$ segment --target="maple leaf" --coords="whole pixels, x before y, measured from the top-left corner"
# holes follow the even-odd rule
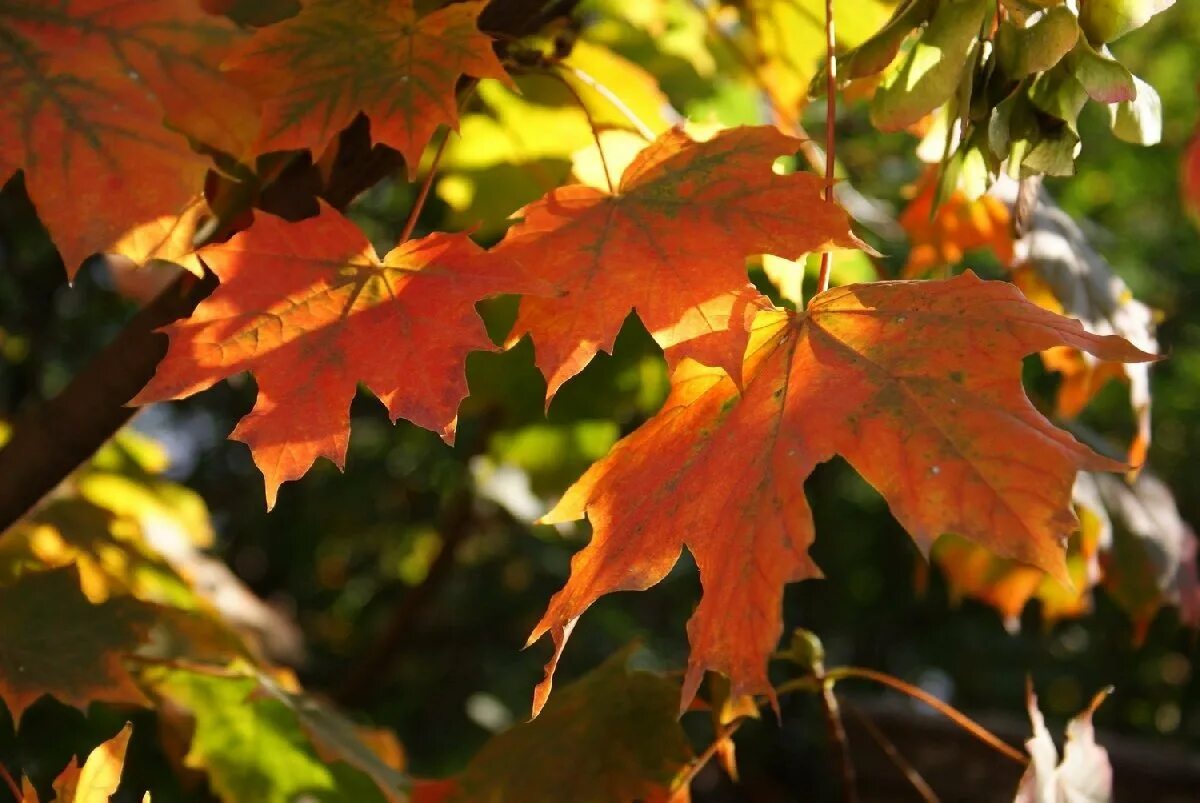
[[[121,663],[121,656],[138,648],[152,620],[154,608],[127,597],[115,597],[95,606],[81,593],[78,572],[73,567],[26,574],[13,584],[0,587],[0,630],[5,636],[0,642],[0,694],[16,722],[27,707],[46,693],[66,704],[85,709],[92,700],[141,705],[147,702]]]
[[[29,194],[61,254],[70,278],[85,258],[96,252],[119,253],[141,264],[151,259],[179,260],[195,272],[201,269],[190,255],[196,221],[207,211],[200,191],[209,160],[192,149],[186,136],[193,136],[217,148],[237,153],[252,137],[254,121],[250,99],[228,84],[217,67],[238,36],[231,22],[206,14],[196,0],[67,0],[51,4],[30,0],[0,0],[0,153],[0,181],[17,169],[23,169]]]
[[[770,167],[778,157],[796,152],[800,143],[768,126],[727,129],[706,142],[695,142],[679,129],[667,131],[641,152],[626,169],[614,194],[578,184],[556,189],[517,213],[524,217],[493,252],[510,257],[561,291],[560,298],[524,298],[509,343],[531,333],[539,367],[548,380],[547,400],[601,350],[609,352],[623,321],[634,309],[659,344],[676,360],[689,355],[737,372],[746,340],[746,324],[760,298],[746,280],[745,257],[766,253],[793,258],[805,252],[834,247],[859,247],[842,209],[821,199],[822,179],[806,172],[777,176]]]
[[[110,797],[115,794],[121,778],[128,744],[132,734],[132,725],[127,723],[120,732],[94,749],[88,756],[83,766],[79,768],[74,757],[54,782],[55,800],[59,803],[109,803]]]
[[[628,669],[632,646],[619,651],[594,670],[563,689],[536,721],[519,724],[491,739],[452,783],[418,790],[418,799],[425,801],[531,801],[568,800],[577,803],[605,803],[609,801],[687,801],[686,792],[671,798],[672,781],[691,758],[691,750],[674,708],[679,684],[647,672]],[[586,757],[586,761],[552,760],[553,756]]]
[[[976,599],[995,609],[1009,632],[1020,631],[1020,615],[1031,598],[1039,600],[1042,620],[1048,624],[1066,618],[1078,617],[1091,610],[1091,589],[1099,579],[1098,548],[1099,523],[1090,515],[1080,536],[1072,536],[1067,552],[1067,569],[1073,586],[1065,586],[1035,567],[1015,561],[999,558],[984,547],[953,536],[945,536],[937,542],[931,554],[931,560],[939,565],[943,571],[951,598],[956,602],[965,597]],[[1081,472],[1080,477],[1092,476]]]
[[[801,316],[779,311],[759,313],[747,353],[742,393],[723,371],[685,362],[676,370],[671,394],[660,412],[589,469],[541,521],[552,524],[587,517],[593,526],[593,541],[573,558],[569,583],[554,596],[529,641],[551,633],[556,649],[533,701],[535,714],[548,696],[556,661],[576,620],[592,602],[609,591],[647,589],[667,575],[685,545],[697,560],[704,594],[688,626],[691,653],[683,688],[683,704],[690,702],[706,668],[729,676],[733,694],[772,693],[765,666],[783,628],[780,613],[784,583],[820,576],[807,552],[815,535],[802,483],[817,464],[840,454],[886,498],[892,512],[924,551],[943,533],[956,533],[1009,558],[1032,564],[1067,582],[1063,546],[1077,522],[1068,505],[1077,469],[1120,470],[1124,465],[1100,456],[1049,423],[1031,404],[1021,388],[1021,357],[1056,344],[1069,344],[1114,361],[1154,359],[1117,337],[1087,334],[1077,322],[1037,308],[1008,283],[982,281],[969,272],[949,281],[853,284],[819,294]]]
[[[60,498],[53,500],[6,532],[0,542],[0,581],[8,581],[30,570],[74,566],[81,578],[80,587],[92,602],[101,602],[115,596],[128,594],[150,602],[174,605],[183,608],[195,608],[199,602],[191,588],[150,545],[136,522],[85,500]]]
[[[230,436],[246,443],[264,476],[268,508],[274,505],[280,483],[301,477],[320,455],[343,467],[349,434],[349,406],[361,381],[383,401],[393,420],[403,417],[453,442],[458,404],[467,394],[464,362],[468,351],[495,349],[473,305],[484,297],[530,289],[514,265],[483,251],[464,234],[437,233],[401,244],[381,260],[362,232],[352,222],[325,204],[317,217],[293,223],[260,212],[251,227],[225,243],[206,246],[199,253],[221,282],[213,294],[199,305],[191,317],[163,328],[172,342],[153,379],[131,403],[136,404],[187,397],[227,377],[249,370],[255,375],[259,390],[255,406]]]
[[[918,278],[937,268],[949,268],[961,262],[965,253],[973,249],[989,247],[1003,266],[1011,265],[1013,258],[1013,242],[1009,209],[1001,200],[986,194],[973,200],[960,190],[956,190],[934,210],[938,184],[937,170],[930,169],[919,183],[916,193],[898,220],[909,235],[912,249],[901,274],[906,278]]]
[[[294,17],[259,30],[226,64],[240,73],[264,100],[263,125],[258,147],[260,151],[308,148],[318,154],[362,111],[370,118],[372,138],[399,150],[413,175],[422,151],[439,124],[457,125],[458,113],[454,87],[461,74],[510,81],[492,50],[490,37],[477,30],[476,19],[486,4],[485,0],[454,3],[419,18],[410,0],[312,0]]]

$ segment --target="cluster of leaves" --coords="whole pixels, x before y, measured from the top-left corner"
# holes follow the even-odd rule
[[[686,795],[689,777],[728,737],[695,759],[674,715],[691,707],[708,670],[725,676],[733,710],[777,697],[767,666],[783,632],[783,586],[821,574],[809,552],[816,535],[803,484],[817,465],[841,455],[871,484],[926,554],[947,533],[936,554],[964,593],[989,598],[1011,619],[1036,594],[1072,614],[1097,574],[1097,555],[1116,552],[1103,518],[1139,493],[1099,475],[1140,465],[1150,438],[1145,369],[1157,349],[1147,315],[1090,262],[1056,277],[1041,234],[1055,223],[1048,199],[1023,242],[1004,237],[1011,202],[976,199],[1006,165],[1015,177],[1068,172],[1079,145],[1074,121],[1087,96],[1112,106],[1114,133],[1146,144],[1156,139],[1155,96],[1102,47],[1170,4],[1130,1],[1115,10],[961,0],[873,4],[840,30],[845,91],[871,94],[872,119],[880,128],[931,127],[943,170],[926,181],[908,226],[932,242],[912,273],[958,261],[965,250],[991,244],[1000,262],[1048,284],[1047,298],[966,272],[948,279],[850,283],[801,300],[806,255],[837,250],[871,253],[819,177],[797,168],[796,153],[812,154],[799,122],[807,86],[817,86],[825,32],[804,3],[752,0],[721,9],[666,3],[640,19],[591,3],[599,24],[497,45],[478,26],[483,0],[419,10],[408,0],[315,0],[250,19],[239,3],[0,0],[0,85],[14,100],[0,110],[0,175],[18,171],[71,276],[94,253],[154,270],[166,261],[219,284],[191,315],[166,328],[170,350],[133,404],[185,398],[245,371],[257,381],[257,402],[231,435],[249,446],[273,507],[281,483],[302,478],[320,456],[345,465],[352,400],[361,383],[389,410],[453,443],[470,352],[509,349],[528,336],[550,400],[602,352],[611,352],[624,321],[634,314],[666,357],[671,389],[662,409],[593,464],[541,522],[590,521],[593,535],[529,639],[551,635],[555,651],[533,696],[535,721],[495,738],[452,783],[410,786],[395,740],[362,729],[302,689],[261,644],[279,623],[260,602],[255,622],[235,621],[217,592],[250,593],[199,553],[212,540],[201,504],[121,439],[0,540],[1,695],[15,719],[45,693],[71,705],[153,706],[181,745],[180,765],[205,770],[211,789],[228,800],[291,800],[302,793],[391,800],[407,790],[430,799],[652,799]],[[604,593],[655,586],[688,547],[705,590],[688,627],[691,652],[680,682],[630,670],[625,652],[551,696],[555,666],[580,615]],[[306,158],[326,175],[342,156],[339,135],[360,117],[421,186],[397,245],[386,252],[331,202],[294,221],[256,209],[277,177]],[[711,125],[703,103],[674,113],[670,74],[660,80],[604,43],[607,27],[673,31],[658,47],[703,76],[717,73],[714,37],[738,69],[739,92],[765,98],[774,125]],[[1024,394],[1021,359],[1035,352],[1065,374],[1058,409],[1070,418],[1109,375],[1127,378],[1141,427],[1128,461],[1100,455],[1048,420]],[[1177,522],[1177,560],[1153,567],[1136,550],[1160,537],[1127,523],[1134,536],[1132,583],[1105,572],[1141,623],[1166,599],[1200,619],[1195,577],[1184,570],[1195,539]],[[462,231],[411,236],[432,183],[463,224],[504,238],[486,249]],[[595,772],[529,774],[546,745],[596,757]],[[515,324],[493,341],[476,304],[499,295],[520,295]],[[521,167],[525,205],[496,208],[491,188]],[[795,279],[791,294],[751,284],[746,261],[758,258],[769,276]],[[1107,283],[1100,310],[1073,307],[1079,282]],[[1085,485],[1110,489],[1102,504],[1086,506]],[[459,140],[437,139],[465,110]],[[1089,526],[1066,548],[1078,526],[1072,498]],[[592,74],[611,76],[620,98]],[[952,214],[971,225],[938,225]]]
[[[940,114],[928,135],[946,144],[941,198],[960,185],[972,197],[979,197],[1004,166],[1012,178],[1070,175],[1081,145],[1077,120],[1088,99],[1108,106],[1112,131],[1119,138],[1146,146],[1161,139],[1161,105],[1157,92],[1114,58],[1106,45],[1141,26],[1173,3],[1150,0],[1064,4],[1002,0],[997,17],[989,0],[904,2],[881,31],[845,56],[838,78],[840,82],[878,81],[870,107],[872,122],[882,130],[900,130],[917,124],[936,110]],[[813,86],[820,92],[822,75]]]

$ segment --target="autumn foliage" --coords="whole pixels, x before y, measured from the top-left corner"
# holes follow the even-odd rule
[[[1194,537],[1180,521],[1172,580],[1153,575],[1151,558],[1121,559],[1096,522],[1134,493],[1150,444],[1148,365],[1160,359],[1151,315],[1065,223],[1039,180],[1069,173],[1081,140],[1076,118],[1089,100],[1105,107],[1119,139],[1156,142],[1154,90],[1116,61],[1105,45],[1172,4],[1139,0],[1078,4],[930,0],[840,5],[835,78],[880,131],[922,130],[939,150],[898,219],[912,246],[897,280],[838,282],[832,260],[857,259],[885,275],[882,240],[861,217],[851,181],[832,194],[800,111],[805,97],[826,92],[825,30],[780,2],[650,4],[628,20],[619,3],[595,3],[594,17],[655,32],[654,13],[690,15],[703,47],[671,54],[699,71],[721,50],[764,120],[697,125],[672,110],[653,70],[578,34],[578,25],[519,3],[314,0],[292,5],[149,0],[0,1],[0,179],[18,174],[71,279],[100,261],[114,271],[165,271],[161,300],[216,285],[153,336],[167,351],[129,405],[181,400],[248,373],[258,397],[229,436],[248,445],[270,508],[323,457],[342,469],[352,460],[351,404],[361,385],[400,418],[454,443],[473,354],[531,347],[547,407],[636,320],[666,360],[667,398],[561,493],[540,524],[589,523],[591,535],[528,637],[554,641],[542,682],[531,680],[533,721],[494,737],[458,775],[413,783],[395,738],[365,726],[310,693],[233,620],[199,566],[238,586],[203,556],[214,541],[200,502],[164,477],[161,460],[125,454],[121,437],[0,536],[0,696],[15,722],[44,694],[82,710],[92,703],[157,710],[176,769],[200,770],[210,791],[225,800],[292,800],[315,791],[338,800],[680,800],[713,754],[734,775],[732,734],[747,715],[797,689],[832,697],[835,670],[793,648],[791,687],[770,670],[785,632],[784,587],[822,575],[810,551],[819,537],[804,485],[819,465],[841,457],[876,491],[921,552],[944,567],[952,592],[987,600],[1011,623],[1038,596],[1049,618],[1083,614],[1091,587],[1107,584],[1143,630],[1161,604],[1177,603],[1186,622],[1200,621]],[[623,649],[571,686],[552,689],[557,664],[586,610],[611,591],[646,591],[664,579],[687,550],[703,587],[686,627],[689,651],[678,673],[643,672]],[[1073,723],[1061,768],[1031,694],[1035,735],[1018,800],[1061,800],[1037,789],[1079,789],[1076,762],[1108,768],[1090,728],[1099,698]],[[129,726],[52,784],[60,800],[98,801],[115,791],[130,734]],[[1111,378],[1128,384],[1136,432],[1115,450],[1063,423],[1081,414]],[[408,193],[398,243],[358,224],[346,204],[385,176]],[[488,169],[519,167],[533,178],[502,216],[472,205],[496,186],[469,156],[509,147]],[[540,78],[558,93],[564,128],[546,154],[522,144]],[[765,257],[800,273],[809,255],[836,276],[787,301],[756,268]],[[462,231],[419,226],[431,193],[454,207],[454,177],[474,180]],[[1022,378],[1031,354],[1062,376],[1054,413],[1028,397]],[[678,718],[699,708],[717,712],[711,748],[693,748]],[[1185,202],[1200,199],[1200,145],[1193,141],[1183,164]],[[583,152],[599,158],[599,187],[567,174]],[[502,332],[480,305],[520,297]],[[186,507],[191,523],[164,537],[156,528]],[[299,174],[313,190],[273,195]],[[1050,233],[1072,246],[1065,255],[1045,246]],[[525,771],[553,751],[561,766]],[[510,126],[506,145],[483,125]]]

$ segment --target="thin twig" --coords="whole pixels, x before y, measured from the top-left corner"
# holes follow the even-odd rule
[[[407,218],[403,229],[398,239],[398,244],[405,242],[410,238],[426,201],[433,182],[437,174],[437,168],[448,144],[450,138],[453,132],[448,127],[435,152],[427,173]]]
[[[703,768],[714,756],[722,743],[736,732],[746,720],[741,718],[724,726],[716,735],[712,743],[707,746],[705,750],[692,761],[685,772],[674,781],[673,786],[676,791],[688,787]]]
[[[622,114],[633,126],[639,135],[648,142],[652,142],[656,138],[653,131],[634,113],[632,109],[611,90],[588,73],[572,65],[560,64],[559,66],[569,71],[578,79],[600,94]]]
[[[549,74],[558,80],[575,100],[585,117],[589,125],[601,163],[609,193],[615,196],[616,192],[613,178],[601,140],[598,128],[585,101],[580,94],[561,73],[552,70]]]
[[[838,750],[842,780],[843,800],[847,803],[857,803],[858,799],[853,762],[837,699],[834,690],[834,682],[824,675],[821,680],[820,700],[831,745]]]
[[[12,793],[16,802],[19,803],[24,799],[22,793],[16,782],[3,763],[0,763],[0,777]]]
[[[836,71],[836,67],[833,0],[825,0],[826,68],[825,170],[825,187],[824,198],[827,203],[833,203],[833,194],[835,178]],[[828,250],[822,252],[816,294],[820,294],[828,289],[832,264],[832,252]]]
[[[979,724],[958,710],[922,689],[888,674],[867,668],[850,666],[832,669],[824,676],[826,680],[837,681],[848,678],[855,678],[869,680],[888,686],[926,704],[1005,756],[1023,765],[1028,763],[1028,756],[1003,741]],[[779,686],[778,692],[782,693],[789,690],[790,682]]]
[[[894,744],[875,724],[869,717],[850,701],[845,701],[845,706],[852,714],[885,754],[900,771],[926,803],[940,803],[939,798],[913,765],[901,754]]]

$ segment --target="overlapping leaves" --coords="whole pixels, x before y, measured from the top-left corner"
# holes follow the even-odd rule
[[[770,167],[776,158],[796,152],[800,143],[768,127],[731,129],[698,144],[681,131],[669,131],[640,153],[624,172],[612,193],[576,184],[557,189],[520,211],[523,219],[495,250],[561,291],[557,298],[524,298],[511,338],[531,334],[538,364],[547,378],[549,398],[601,350],[609,351],[624,319],[634,310],[656,340],[674,360],[689,355],[737,374],[757,296],[746,280],[745,257],[766,253],[792,258],[809,251],[858,245],[843,210],[820,199],[821,181],[811,174],[776,175]]]
[[[476,28],[476,19],[486,3],[482,0],[451,4],[423,16],[417,14],[412,0],[315,0],[304,5],[298,15],[260,30],[228,63],[231,68],[244,75],[264,102],[262,133],[256,147],[261,151],[307,148],[318,154],[362,111],[370,118],[372,138],[402,152],[411,174],[415,174],[421,152],[439,124],[456,125],[458,117],[454,85],[461,75],[507,79],[507,74],[492,51],[490,39]]]
[[[195,224],[205,210],[201,191],[209,160],[191,148],[188,137],[240,156],[255,134],[254,111],[249,99],[223,77],[218,66],[240,37],[230,22],[206,13],[197,0],[66,0],[52,4],[28,0],[6,0],[0,6],[0,180],[7,180],[14,170],[24,170],[27,190],[61,254],[69,276],[73,276],[84,259],[95,252],[115,252],[141,263],[152,258],[182,260],[199,270],[190,255]]]
[[[820,574],[807,553],[815,537],[802,483],[816,465],[839,453],[882,493],[896,517],[924,550],[943,533],[956,533],[1067,581],[1063,547],[1076,522],[1068,504],[1077,469],[1119,470],[1123,465],[1098,455],[1046,421],[1025,396],[1020,383],[1020,358],[1055,344],[1068,344],[1106,358],[1127,361],[1152,359],[1118,337],[1090,335],[1075,321],[1045,312],[1028,302],[1008,283],[986,283],[968,274],[945,282],[896,282],[842,287],[817,297],[802,316],[766,311],[757,318],[743,370],[743,392],[722,371],[685,363],[675,372],[672,394],[660,413],[591,468],[543,520],[550,523],[589,518],[594,538],[573,560],[571,577],[535,628],[530,640],[550,632],[557,647],[535,698],[535,712],[546,700],[558,656],[579,615],[605,592],[646,589],[665,577],[686,545],[698,564],[705,593],[688,626],[691,649],[682,702],[690,702],[706,669],[716,669],[731,678],[734,694],[771,693],[765,662],[780,636],[783,584]],[[927,345],[936,331],[938,348]]]

